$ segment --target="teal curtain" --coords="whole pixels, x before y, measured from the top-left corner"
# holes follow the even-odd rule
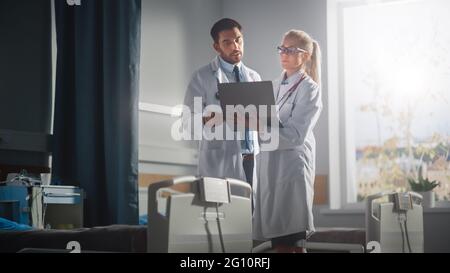
[[[57,40],[57,63],[54,126],[53,169],[53,184],[78,185],[86,192],[85,207],[85,226],[94,226],[116,224],[138,224],[138,115],[141,7],[141,0],[82,0],[80,5],[68,5],[66,0],[56,0],[55,5]]]

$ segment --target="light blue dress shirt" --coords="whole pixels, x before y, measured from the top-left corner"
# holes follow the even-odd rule
[[[239,69],[239,73],[241,82],[247,82],[248,80],[245,76],[242,71],[242,64],[240,61],[239,63],[234,65],[229,63],[225,61],[219,56],[219,61],[221,69],[222,69],[226,76],[229,82],[236,82],[235,75],[233,71],[236,65]],[[245,135],[245,140],[242,140],[241,143],[242,153],[245,154],[252,154],[254,151],[253,141],[252,136],[246,128]]]

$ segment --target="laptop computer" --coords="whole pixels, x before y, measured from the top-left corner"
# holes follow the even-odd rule
[[[233,106],[241,105],[245,107],[252,105],[256,106],[258,119],[260,116],[260,106],[265,107],[267,114],[268,125],[270,125],[271,114],[272,114],[271,110],[272,106],[275,106],[275,101],[273,89],[273,85],[271,81],[262,81],[258,82],[250,82],[228,83],[218,83],[218,93],[220,102],[223,113],[226,113],[226,105]]]

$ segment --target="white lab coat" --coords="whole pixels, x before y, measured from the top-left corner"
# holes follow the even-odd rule
[[[241,145],[240,140],[236,140],[236,134],[235,139],[231,141],[223,140],[208,140],[202,139],[199,144],[198,165],[198,175],[203,176],[222,178],[233,178],[246,181],[245,174],[243,167]],[[228,83],[228,78],[220,67],[218,57],[215,57],[211,63],[201,68],[193,74],[192,78],[188,86],[183,104],[191,109],[191,119],[195,119],[195,116],[202,115],[202,113],[194,110],[194,97],[202,97],[203,107],[210,105],[216,105],[220,108],[220,102],[216,95],[218,91],[217,83]],[[242,64],[242,73],[245,75],[243,81],[261,81],[259,74]],[[257,139],[257,133],[254,131],[254,139]]]
[[[312,209],[315,172],[315,139],[313,133],[313,129],[319,117],[322,108],[321,93],[320,87],[307,75],[285,103],[279,101],[278,93],[284,74],[274,82],[274,94],[279,107],[278,116],[283,128],[279,128],[279,144],[278,149],[271,151],[260,151],[256,158],[256,175],[258,180],[253,189],[254,193],[255,208],[253,218],[253,235],[255,240],[264,240],[305,231],[310,232],[314,231]],[[292,80],[285,91],[295,84],[299,80]],[[301,73],[295,76],[300,79]]]

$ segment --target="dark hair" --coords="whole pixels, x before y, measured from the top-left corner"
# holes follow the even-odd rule
[[[242,29],[241,25],[236,21],[232,19],[228,18],[223,18],[215,23],[211,29],[210,33],[213,40],[217,43],[219,38],[219,33],[225,30],[231,30],[235,28],[238,28],[240,32]]]

